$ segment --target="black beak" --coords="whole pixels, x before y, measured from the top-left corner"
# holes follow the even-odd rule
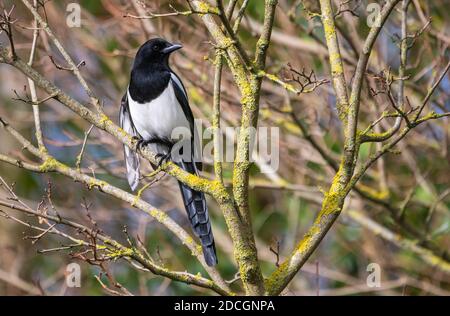
[[[184,46],[177,44],[172,44],[171,46],[167,47],[162,50],[163,53],[166,54],[172,53],[172,52],[182,48]]]

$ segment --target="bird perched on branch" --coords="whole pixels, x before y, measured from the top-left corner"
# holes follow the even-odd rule
[[[197,175],[202,163],[197,162],[195,153],[199,148],[198,137],[195,137],[196,132],[193,115],[189,105],[187,94],[181,79],[169,68],[169,57],[171,53],[181,48],[181,45],[172,44],[165,40],[157,38],[148,41],[140,47],[136,55],[131,73],[130,83],[126,92],[122,99],[119,118],[120,125],[124,130],[138,139],[139,147],[148,146],[161,158],[161,162],[169,158],[177,165],[189,173]],[[210,266],[217,264],[216,250],[204,193],[192,189],[179,181],[181,193],[188,216],[194,231],[201,241],[205,261]],[[124,146],[124,150],[128,181],[133,191],[138,187],[140,174],[139,170],[140,164],[138,153],[131,150],[128,146]],[[185,131],[182,142],[174,136],[176,129]],[[174,155],[175,144],[183,143],[177,155]]]

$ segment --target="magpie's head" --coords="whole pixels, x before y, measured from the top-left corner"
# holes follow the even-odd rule
[[[135,65],[144,65],[157,64],[168,67],[168,60],[171,53],[183,47],[178,44],[173,44],[163,39],[159,38],[155,38],[148,41],[140,47],[136,55],[135,61]]]

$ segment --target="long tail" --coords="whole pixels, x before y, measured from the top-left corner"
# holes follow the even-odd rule
[[[203,192],[199,192],[192,189],[180,182],[179,181],[180,188],[187,213],[196,236],[201,240],[202,248],[205,260],[208,266],[213,266],[218,263],[215,245],[205,197]],[[194,162],[183,162],[176,162],[181,168],[190,173],[197,174],[197,170]]]

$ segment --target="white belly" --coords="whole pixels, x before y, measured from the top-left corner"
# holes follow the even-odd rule
[[[149,140],[155,137],[169,139],[173,139],[173,133],[175,128],[183,128],[190,134],[190,126],[181,106],[176,98],[173,87],[170,81],[168,88],[158,97],[150,102],[141,104],[133,101],[128,91],[128,101],[130,113],[137,132],[141,135],[144,140]],[[175,130],[177,133],[180,129]]]

